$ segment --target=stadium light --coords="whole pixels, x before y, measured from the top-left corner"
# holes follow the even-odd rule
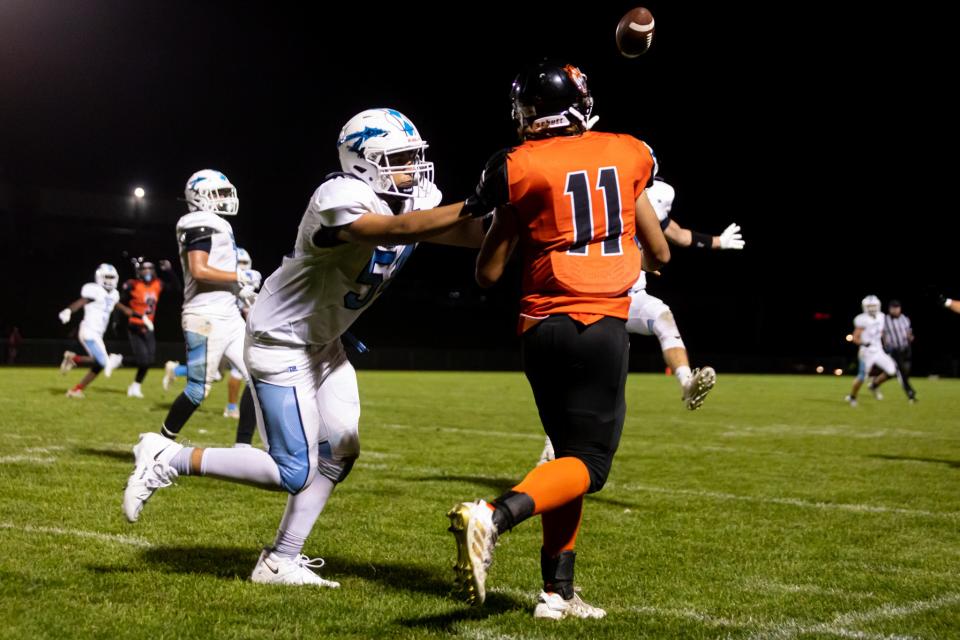
[[[853,337],[852,334],[848,334],[844,337],[847,342],[851,342],[853,341]]]
[[[822,365],[816,367],[816,373],[821,374],[824,372],[824,368]]]
[[[838,368],[834,370],[834,375],[837,376],[841,376],[843,372],[842,369]]]
[[[135,197],[139,199],[143,199],[145,196],[145,190],[141,187],[136,187],[133,192]]]

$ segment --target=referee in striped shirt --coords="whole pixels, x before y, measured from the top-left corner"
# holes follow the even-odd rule
[[[888,307],[888,312],[885,318],[883,337],[884,347],[898,365],[898,377],[905,392],[911,403],[916,401],[916,393],[909,383],[908,376],[910,371],[912,352],[911,345],[914,339],[911,323],[908,317],[902,313],[901,303],[897,300],[890,300]]]

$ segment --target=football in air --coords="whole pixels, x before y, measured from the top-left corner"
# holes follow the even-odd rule
[[[647,52],[652,45],[654,34],[654,18],[650,11],[643,7],[636,7],[627,12],[618,23],[616,31],[616,42],[618,49],[622,55],[628,58],[635,58]]]

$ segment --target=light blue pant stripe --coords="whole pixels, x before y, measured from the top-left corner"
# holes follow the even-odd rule
[[[86,340],[84,343],[88,350],[100,366],[106,367],[108,363],[107,356],[104,352],[99,349],[99,346],[95,340]]]
[[[187,350],[187,383],[183,392],[197,407],[201,404],[205,395],[207,356],[207,337],[197,333],[184,331]]]
[[[255,396],[260,406],[269,445],[269,453],[279,468],[283,487],[290,493],[297,493],[306,485],[310,471],[309,448],[301,416],[295,387],[280,386],[257,380],[253,380],[256,392]]]

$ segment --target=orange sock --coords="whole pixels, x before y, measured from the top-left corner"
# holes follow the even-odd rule
[[[581,460],[571,457],[563,457],[536,467],[517,485],[512,488],[514,492],[527,494],[534,502],[534,515],[553,510],[583,496],[590,486],[590,477],[586,466]]]
[[[541,520],[543,531],[543,550],[548,557],[555,558],[565,551],[573,551],[579,530],[583,511],[583,497],[581,496],[553,510],[542,513]]]

